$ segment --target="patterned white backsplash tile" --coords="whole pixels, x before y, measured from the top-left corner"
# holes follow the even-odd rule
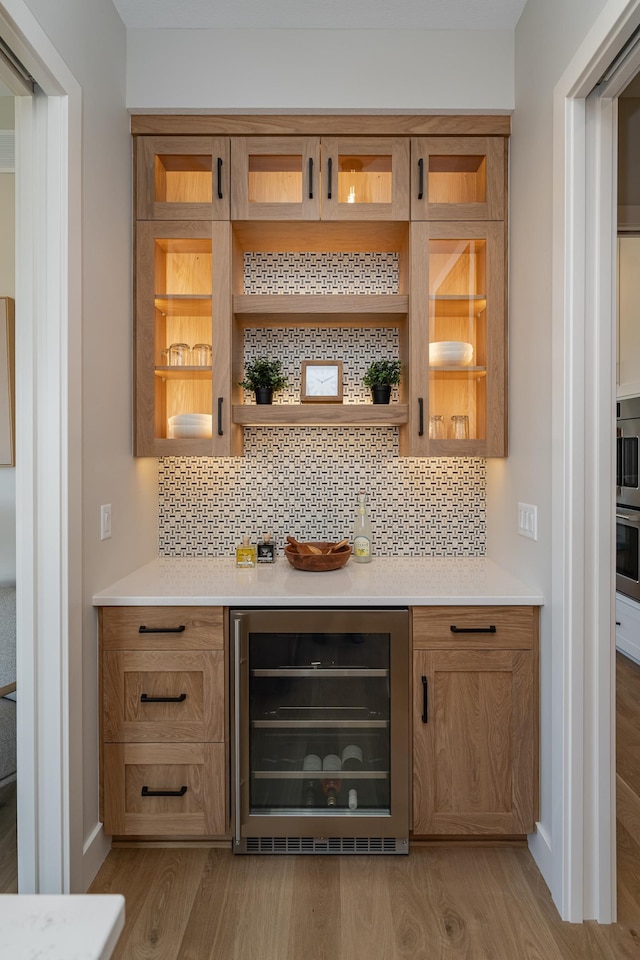
[[[249,533],[253,542],[265,532],[273,534],[280,549],[288,534],[304,540],[337,540],[352,533],[359,489],[366,489],[374,534],[374,550],[382,556],[480,556],[486,552],[486,462],[475,458],[425,459],[399,458],[396,430],[381,428],[291,428],[245,429],[245,458],[166,458],[159,463],[159,553],[163,556],[231,556],[243,532]]]
[[[486,551],[486,463],[478,459],[411,459],[399,457],[397,428],[364,428],[277,427],[244,429],[245,456],[237,459],[201,458],[164,458],[159,465],[159,555],[164,556],[232,556],[242,534],[248,532],[254,541],[266,532],[273,535],[281,551],[286,535],[312,540],[340,539],[351,534],[359,489],[366,489],[374,534],[374,553],[391,556],[480,556]],[[313,328],[266,329],[250,328],[245,331],[244,360],[264,354],[281,359],[291,384],[273,398],[275,403],[299,402],[301,361],[307,359],[343,360],[344,402],[371,402],[361,378],[373,359],[398,357],[398,330],[383,328]],[[245,253],[245,293],[399,293],[398,255],[392,253]]]

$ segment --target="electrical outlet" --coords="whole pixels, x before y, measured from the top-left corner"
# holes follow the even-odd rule
[[[112,511],[111,504],[103,504],[100,509],[100,539],[105,540],[111,538],[112,532]]]
[[[523,503],[518,503],[518,533],[523,536],[537,541],[537,506]]]

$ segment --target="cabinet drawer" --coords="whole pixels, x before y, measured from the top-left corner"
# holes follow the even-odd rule
[[[108,742],[224,741],[224,651],[184,651],[177,652],[153,651],[106,651],[103,655],[103,739]]]
[[[224,645],[223,610],[218,607],[150,606],[106,607],[100,610],[102,643],[104,649],[119,650],[171,650],[222,649]]]
[[[225,749],[222,743],[187,744],[104,744],[104,828],[107,833],[116,836],[220,836],[225,834],[227,827],[225,779]]]
[[[412,613],[413,649],[453,648],[470,647],[485,649],[507,648],[512,649],[532,649],[537,633],[538,612],[536,607],[502,606],[456,606],[440,607],[414,607]]]

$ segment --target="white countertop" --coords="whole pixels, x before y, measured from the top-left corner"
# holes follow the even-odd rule
[[[93,596],[95,606],[162,605],[269,606],[368,606],[475,605],[542,605],[544,600],[541,594],[515,578],[507,571],[486,558],[375,558],[368,564],[348,563],[337,571],[311,573],[294,570],[283,556],[274,562],[247,569],[236,567],[234,557],[223,558],[157,558]]]
[[[124,926],[124,897],[119,895],[10,895],[0,897],[1,956],[13,960],[109,960]]]

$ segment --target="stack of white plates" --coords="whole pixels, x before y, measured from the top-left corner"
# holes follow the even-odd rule
[[[430,366],[465,366],[471,364],[473,357],[473,344],[461,341],[435,341],[429,344],[429,360]]]
[[[188,438],[212,438],[212,415],[208,414],[203,414],[193,413],[172,416],[168,420],[168,436],[171,439]]]

